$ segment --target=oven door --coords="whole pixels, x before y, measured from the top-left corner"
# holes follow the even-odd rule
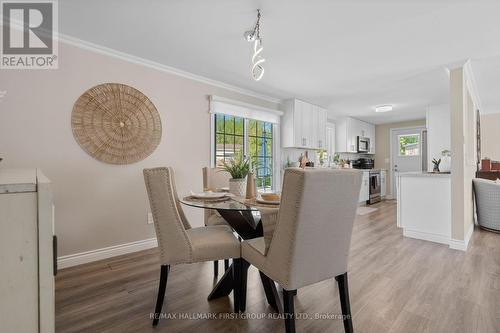
[[[380,172],[373,172],[375,173],[370,173],[369,184],[370,184],[369,191],[370,196],[369,197],[369,204],[381,201],[381,177]]]
[[[369,152],[370,144],[370,139],[368,138],[358,136],[357,139],[357,152],[360,153],[367,153]]]

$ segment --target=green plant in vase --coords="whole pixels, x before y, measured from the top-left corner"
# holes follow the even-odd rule
[[[250,163],[249,159],[245,158],[242,153],[238,153],[232,158],[228,162],[224,161],[223,164],[222,169],[230,174],[232,178],[229,181],[229,189],[230,193],[241,197],[245,196],[246,188],[246,178],[250,171]]]

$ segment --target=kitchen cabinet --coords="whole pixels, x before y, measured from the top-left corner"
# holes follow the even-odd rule
[[[285,102],[285,106],[286,110],[281,122],[282,142],[283,147],[287,148],[324,149],[326,148],[326,134],[327,112],[325,109],[297,99],[293,99]]]
[[[364,171],[363,174],[360,192],[359,197],[359,203],[366,203],[369,199],[369,171]]]
[[[369,153],[374,154],[375,152],[375,125],[349,117],[338,118],[336,122],[336,152],[346,152],[357,153],[357,136],[370,138],[370,148]]]
[[[327,122],[326,131],[326,143],[325,148],[329,157],[330,155],[332,158],[336,151],[335,142],[335,124],[330,122]]]
[[[53,234],[53,208],[51,186],[50,182],[39,170],[19,169],[0,169],[0,254],[2,266],[2,273],[0,277],[0,320],[2,332],[53,333],[55,329],[54,275],[55,245]]]
[[[382,170],[380,171],[381,175],[381,196],[383,199],[386,195],[387,176],[387,174],[386,170]]]

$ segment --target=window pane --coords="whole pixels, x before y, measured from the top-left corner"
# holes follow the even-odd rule
[[[249,145],[249,150],[248,150],[250,157],[255,157],[257,154],[257,138],[253,137],[249,137],[249,141],[248,139]]]
[[[248,135],[251,136],[256,136],[257,132],[256,127],[257,129],[257,121],[255,120],[249,120],[249,130]]]
[[[233,134],[234,132],[234,117],[232,116],[225,116],[225,133],[228,134]]]
[[[399,156],[418,156],[420,153],[420,135],[418,134],[411,134],[409,135],[400,135],[398,136],[399,146]]]
[[[235,134],[238,135],[244,135],[244,119],[242,118],[235,118]]]
[[[265,132],[264,135],[270,138],[272,138],[272,124],[270,123],[265,123],[265,127],[264,128]]]
[[[266,123],[259,121],[257,121],[257,136],[261,137],[262,135],[263,137],[264,125]]]
[[[217,115],[216,113],[215,117],[216,129],[216,133],[223,133],[224,131],[224,116],[222,115]]]
[[[235,136],[234,138],[235,148],[235,152],[240,153],[242,153],[244,148],[244,140],[243,136]]]

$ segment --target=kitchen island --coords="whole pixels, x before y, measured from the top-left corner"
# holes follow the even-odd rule
[[[453,245],[451,237],[451,175],[444,173],[411,172],[407,173],[401,173],[398,175],[397,192],[397,225],[403,229],[403,235],[407,237],[425,240],[449,245]]]

